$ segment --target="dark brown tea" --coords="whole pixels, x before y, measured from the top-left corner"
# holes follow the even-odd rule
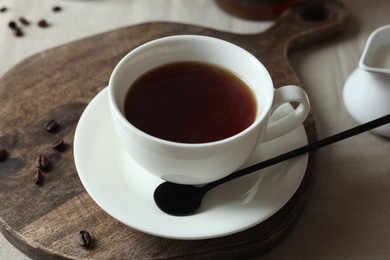
[[[254,122],[257,110],[256,101],[251,90],[244,82],[227,70],[208,64],[197,62],[178,62],[161,66],[148,72],[135,81],[126,95],[124,107],[125,115],[129,122],[142,131],[159,138],[171,141],[185,143],[201,143],[217,141],[230,137],[244,130]]]

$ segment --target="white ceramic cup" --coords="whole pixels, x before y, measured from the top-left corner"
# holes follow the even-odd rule
[[[310,109],[308,97],[302,88],[295,86],[286,86],[275,90],[269,73],[260,61],[247,51],[231,43],[215,38],[196,35],[181,35],[161,38],[144,44],[131,51],[117,64],[109,80],[109,102],[114,126],[121,143],[132,158],[149,172],[167,181],[183,184],[204,184],[225,177],[240,167],[249,157],[259,142],[272,139],[290,132],[302,123],[306,118]],[[191,144],[174,142],[160,139],[145,133],[133,126],[124,116],[124,100],[127,92],[136,79],[150,70],[165,64],[179,61],[195,61],[212,64],[226,69],[236,75],[252,89],[257,103],[257,115],[255,121],[248,128],[237,134],[228,138],[215,142]],[[299,106],[290,114],[272,124],[268,124],[268,120],[277,107],[288,102],[299,102]]]

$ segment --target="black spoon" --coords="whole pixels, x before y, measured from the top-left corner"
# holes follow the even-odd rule
[[[154,200],[158,207],[164,212],[171,215],[180,216],[185,216],[193,214],[200,207],[203,197],[207,192],[215,187],[224,183],[281,162],[309,152],[331,144],[356,135],[386,124],[390,123],[390,114],[342,132],[323,139],[301,147],[275,157],[237,171],[221,179],[199,187],[191,185],[175,184],[176,183],[165,182],[159,185],[154,192]]]

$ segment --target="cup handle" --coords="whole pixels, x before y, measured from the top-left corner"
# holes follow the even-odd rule
[[[310,103],[307,95],[305,91],[300,87],[292,85],[288,85],[274,90],[274,100],[270,112],[271,116],[276,109],[284,103],[295,102],[299,103],[298,107],[294,108],[296,109],[290,113],[282,118],[274,122],[268,124],[265,134],[261,141],[262,142],[268,141],[284,135],[293,130],[303,123],[307,117],[310,111]]]

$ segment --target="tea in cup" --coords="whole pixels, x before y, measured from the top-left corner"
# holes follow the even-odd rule
[[[228,71],[206,63],[190,61],[182,61],[163,65],[146,73],[133,83],[126,96],[124,104],[124,113],[127,120],[138,129],[155,137],[170,141],[182,143],[207,143],[221,140],[239,133],[251,125],[255,121],[257,107],[255,98],[250,88],[240,79]]]
[[[303,123],[310,110],[309,100],[304,90],[296,86],[285,86],[274,90],[271,77],[266,69],[258,59],[242,48],[226,41],[211,37],[195,35],[181,35],[162,38],[143,44],[126,55],[116,66],[109,80],[109,101],[113,124],[120,141],[124,148],[132,158],[149,172],[167,181],[183,184],[202,184],[214,181],[229,175],[241,166],[250,156],[259,143],[284,135]],[[278,106],[289,102],[296,102],[300,105],[291,113],[271,124],[267,121]]]

